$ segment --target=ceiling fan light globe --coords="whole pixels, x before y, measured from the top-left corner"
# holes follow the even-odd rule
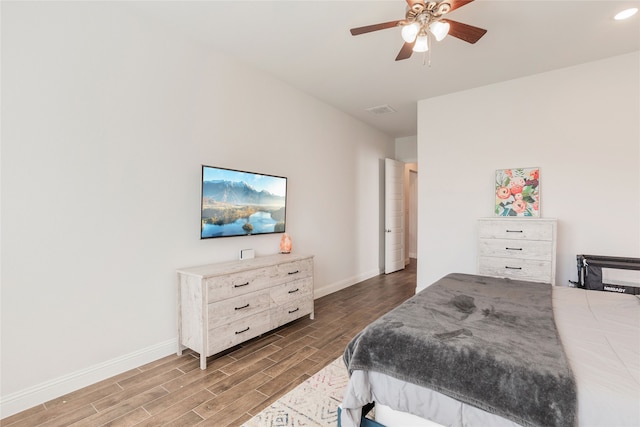
[[[416,41],[412,50],[415,52],[424,52],[428,51],[428,36],[426,35],[421,35],[416,38]]]
[[[430,24],[429,29],[434,36],[437,41],[441,41],[446,37],[448,33],[451,25],[447,22],[436,21]]]
[[[402,27],[401,34],[404,41],[408,43],[412,43],[416,38],[420,29],[420,27],[418,23],[417,22],[413,22],[413,23],[405,25]]]

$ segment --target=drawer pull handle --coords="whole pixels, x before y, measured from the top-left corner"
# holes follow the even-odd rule
[[[296,274],[300,272],[299,270],[295,270],[297,271],[289,272],[288,271],[288,275],[291,275]]]
[[[522,270],[522,267],[515,267],[505,266],[506,269],[521,270]]]
[[[289,310],[288,313],[291,314],[296,312],[299,311],[299,308],[297,308],[293,310]]]
[[[509,233],[523,233],[523,230],[511,230],[507,229],[506,232]]]
[[[521,251],[524,249],[520,248],[515,248],[507,247],[504,249],[509,250],[514,250]]]
[[[235,307],[235,310],[241,310],[249,307],[250,305],[251,304],[246,304],[246,305],[239,307]]]
[[[247,283],[239,284],[235,284],[234,287],[235,288],[243,287],[246,286],[250,284],[249,282],[245,282]]]
[[[291,294],[299,291],[299,288],[296,288],[296,289],[288,291],[289,294]]]
[[[250,327],[247,327],[247,328],[240,331],[236,331],[235,333],[236,335],[241,334],[250,330]]]

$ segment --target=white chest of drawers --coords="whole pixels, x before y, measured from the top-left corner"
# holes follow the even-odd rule
[[[200,368],[206,370],[206,358],[308,314],[313,318],[314,305],[313,298],[313,256],[293,254],[280,254],[245,260],[178,269],[178,355],[186,346],[200,354]]]
[[[557,221],[553,219],[502,219],[484,218],[479,220],[478,229],[478,274],[496,277],[505,277],[522,280],[555,284],[556,258],[556,239]]]

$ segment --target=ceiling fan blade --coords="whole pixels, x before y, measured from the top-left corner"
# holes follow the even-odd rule
[[[446,2],[450,4],[451,7],[449,11],[450,12],[465,5],[474,1],[475,0],[446,0]]]
[[[415,41],[413,42],[405,42],[397,56],[395,60],[397,61],[406,59],[410,58],[412,54]]]
[[[396,27],[401,21],[397,20],[383,23],[375,24],[361,27],[353,28],[350,31],[353,36],[371,32],[380,30],[390,28]]]
[[[450,24],[450,28],[448,34],[455,37],[472,44],[476,43],[484,34],[486,34],[487,30],[477,27],[451,20],[447,19],[442,19],[441,22],[446,22]]]

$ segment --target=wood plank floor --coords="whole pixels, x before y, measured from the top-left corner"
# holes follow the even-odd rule
[[[314,321],[305,317],[226,352],[209,358],[206,371],[199,370],[198,354],[189,351],[180,356],[172,355],[108,379],[1,420],[0,425],[16,427],[55,426],[238,426],[341,355],[349,340],[366,325],[413,295],[416,287],[416,261],[412,260],[405,270],[375,277],[316,300]]]

